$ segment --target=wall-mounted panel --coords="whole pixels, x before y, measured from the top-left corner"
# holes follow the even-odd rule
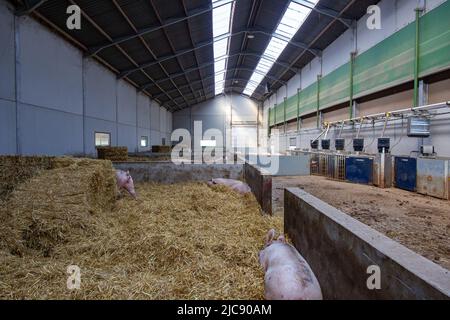
[[[69,113],[46,109],[23,104],[18,104],[18,138],[20,142],[20,152],[24,155],[52,155],[83,154],[83,121],[82,116],[74,115]]]
[[[95,62],[90,60],[85,60],[84,66],[85,66],[84,72],[85,92],[85,111],[87,116],[110,121],[116,121],[117,113],[116,97],[117,93],[117,83],[116,76],[106,69]]]
[[[126,125],[118,123],[118,145],[127,147],[129,152],[137,152],[137,145],[138,141],[137,132],[137,128],[134,126]]]
[[[137,114],[138,127],[148,129],[150,129],[150,99],[146,96],[142,94],[138,94],[137,101],[137,108],[138,116]]]
[[[11,100],[15,100],[15,51],[14,20],[14,16],[8,6],[0,5],[0,71],[0,98]]]
[[[43,28],[35,21],[28,17],[20,18],[20,41],[18,54],[20,62],[18,65],[18,99],[23,103],[45,107],[81,115],[83,108],[82,79],[82,53],[63,39]]]
[[[136,126],[136,112],[137,104],[136,89],[129,84],[122,80],[118,80],[117,95],[118,117],[118,123]]]
[[[0,99],[0,154],[16,154],[16,106],[15,102]]]

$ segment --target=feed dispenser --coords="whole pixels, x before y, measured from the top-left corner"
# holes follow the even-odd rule
[[[355,152],[362,152],[364,149],[364,139],[363,139],[358,138],[353,140],[353,148]]]

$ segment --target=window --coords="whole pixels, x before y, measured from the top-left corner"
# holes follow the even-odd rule
[[[166,144],[166,138],[162,138],[162,145],[165,146]]]
[[[293,38],[300,28],[312,10],[313,7],[317,4],[318,0],[310,0],[308,1],[302,1],[302,3],[291,1],[275,32],[270,41],[245,89],[243,93],[249,96],[252,96],[254,92],[271,69],[273,65],[278,59],[288,44]]]
[[[111,144],[111,134],[109,133],[95,132],[95,146],[110,146]]]
[[[146,136],[141,136],[140,145],[142,147],[148,147],[148,137]]]
[[[215,95],[221,94],[224,90],[226,75],[226,67],[228,58],[229,44],[229,38],[231,33],[234,7],[234,2],[229,0],[212,0],[213,12],[212,11],[213,29],[213,37],[215,40],[213,47],[214,59],[215,63],[214,67],[215,73]]]

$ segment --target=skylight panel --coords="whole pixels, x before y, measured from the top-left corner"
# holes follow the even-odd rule
[[[231,32],[232,16],[234,1],[226,0],[212,0],[213,12],[212,11],[213,23],[213,34],[214,40],[221,36],[221,39],[214,42],[213,46],[215,63],[214,65],[215,79],[215,95],[222,93],[224,88],[225,82],[224,83],[227,62],[228,58],[229,42],[229,37]],[[219,72],[224,72],[221,74],[216,74]]]
[[[277,28],[261,58],[251,78],[244,91],[244,94],[252,96],[257,87],[255,83],[260,84],[285,49],[288,44],[298,31],[312,10],[293,1],[291,1]],[[308,0],[312,5],[316,5],[319,0]]]

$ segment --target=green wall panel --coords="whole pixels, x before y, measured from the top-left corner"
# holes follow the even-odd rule
[[[329,74],[328,76],[323,77],[320,83],[320,109],[324,109],[331,106],[341,103],[349,99],[350,81],[350,65],[351,64],[347,63]],[[350,60],[350,54],[349,57]]]
[[[420,29],[420,57],[419,68],[420,76],[426,75],[450,68],[450,1],[447,1],[438,8],[429,12],[421,18]]]
[[[414,70],[414,58],[415,28],[413,23],[409,25],[360,55],[356,57],[354,68],[354,93],[355,97],[362,96],[385,89],[385,88],[397,85],[413,78]]]

